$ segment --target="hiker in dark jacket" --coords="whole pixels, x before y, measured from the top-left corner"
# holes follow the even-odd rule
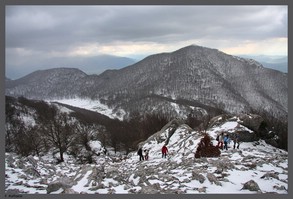
[[[233,147],[235,150],[236,147],[236,143],[237,145],[237,149],[239,149],[240,142],[239,137],[238,131],[237,133],[236,131],[233,137],[233,141],[234,145]]]
[[[138,152],[136,153],[139,155],[140,159],[139,158],[140,161],[144,160],[144,158],[142,148],[139,148]]]

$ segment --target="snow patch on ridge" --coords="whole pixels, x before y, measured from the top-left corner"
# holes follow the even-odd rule
[[[54,100],[52,101],[57,102],[65,104],[72,106],[81,108],[89,110],[94,111],[107,116],[113,119],[116,119],[123,120],[123,118],[126,114],[126,112],[125,111],[121,109],[115,112],[114,109],[111,108],[104,104],[102,104],[99,100],[83,99],[79,98],[75,98],[73,99],[68,99]]]

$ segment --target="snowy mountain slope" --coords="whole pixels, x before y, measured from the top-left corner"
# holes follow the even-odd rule
[[[221,113],[221,111],[211,107],[205,106],[206,105],[190,102],[184,102],[184,106],[182,102],[175,101],[177,100],[167,99],[163,97],[157,97],[165,101],[163,104],[157,102],[155,103],[148,103],[152,105],[149,110],[146,106],[146,112],[151,112],[158,109],[162,106],[170,111],[171,109],[173,114],[183,119],[187,119],[187,113],[193,113],[193,115],[197,115],[198,118],[208,115],[207,109],[211,113],[212,111]],[[75,98],[73,99],[65,99],[47,100],[47,102],[56,102],[67,105],[97,112],[106,116],[113,119],[117,119],[122,120],[128,117],[129,113],[122,109],[116,108],[112,108],[107,105],[102,103],[98,100],[94,100],[87,98]],[[134,102],[135,103],[139,103],[142,101]]]
[[[40,82],[30,83],[29,78],[25,78],[26,81],[8,81],[6,85],[6,95],[18,96],[23,95],[29,98],[39,98],[37,99],[89,98],[93,100],[98,100],[112,109],[121,109],[128,113],[135,111],[139,112],[152,111],[164,112],[175,117],[178,115],[173,106],[165,99],[181,99],[215,108],[221,109],[227,112],[234,113],[257,111],[261,111],[274,117],[287,119],[288,111],[288,83],[287,85],[288,74],[265,68],[262,65],[255,61],[229,55],[214,49],[191,45],[171,53],[164,53],[150,56],[137,63],[119,70],[110,70],[98,75],[87,75],[81,74],[67,82],[60,82],[56,88],[56,84],[51,84],[41,78]],[[186,109],[185,115],[189,113],[188,104],[183,104]],[[50,71],[43,71],[43,73],[48,72],[50,77]]]
[[[263,106],[265,111],[271,112],[275,112],[273,107],[277,106],[279,110],[282,109],[282,115],[286,115],[287,100],[279,98],[281,96],[287,96],[286,75],[282,73],[263,68],[260,64],[243,59],[239,59],[212,49],[205,48],[197,46],[189,46],[172,53],[151,56],[136,64],[116,72],[117,76],[107,81],[107,85],[101,84],[103,89],[99,96],[103,97],[103,92],[111,95],[111,90],[116,95],[115,99],[124,97],[125,101],[132,95],[145,95],[152,93],[160,96],[182,98],[221,108],[229,112],[238,113],[244,111],[248,111],[252,108],[257,109],[265,104],[272,104],[272,99],[281,104]],[[132,94],[132,91],[136,91],[136,93]],[[131,91],[127,93],[127,89]],[[122,90],[121,94],[118,92]]]
[[[69,105],[72,106],[81,108],[97,112],[107,116],[110,118],[114,119],[116,118],[120,120],[122,120],[124,115],[126,114],[124,110],[119,110],[115,112],[115,111],[106,105],[101,103],[99,100],[83,99],[77,98],[73,98],[75,99],[66,99],[54,100],[54,102],[56,102]],[[50,100],[49,101],[50,103]]]
[[[6,153],[5,163],[6,167],[5,178],[5,190],[9,192],[26,193],[87,193],[92,194],[96,193],[105,194],[114,193],[119,194],[144,193],[148,194],[161,193],[181,194],[204,193],[212,194],[219,193],[234,193],[238,194],[257,193],[271,193],[288,194],[288,153],[267,144],[261,140],[254,142],[242,142],[239,149],[231,149],[232,143],[227,151],[222,151],[220,157],[194,159],[194,153],[202,134],[179,122],[175,127],[173,121],[164,127],[161,131],[141,144],[144,149],[150,149],[149,160],[140,162],[138,156],[135,151],[127,155],[118,157],[101,155],[96,157],[96,164],[77,165],[72,157],[66,155],[66,162],[57,165],[53,163],[50,156],[37,158],[32,156],[23,158],[10,153]],[[235,126],[245,129],[241,124],[237,125],[237,122],[226,122],[221,125],[208,129],[207,133],[214,138],[218,132],[224,130],[231,133],[236,130]],[[168,140],[169,154],[167,158],[161,158],[161,147]],[[99,147],[99,143],[92,143],[95,146]],[[213,144],[217,143],[212,139]]]
[[[22,78],[15,80],[6,81],[5,86],[10,96],[29,96],[30,99],[58,99],[61,95],[69,97],[75,97],[76,88],[75,86],[75,82],[79,81],[83,78],[87,76],[84,72],[74,68],[55,68],[57,69],[40,70],[32,73]]]
[[[188,46],[172,53],[159,54],[151,56],[131,66],[124,68],[119,71],[108,81],[101,85],[102,89],[98,96],[110,95],[115,92],[115,99],[125,97],[125,101],[132,95],[146,95],[152,93],[160,96],[181,98],[196,101],[209,105],[218,106],[229,112],[236,112],[247,111],[251,108],[256,109],[266,104],[272,104],[273,100],[279,104],[271,106],[265,106],[264,110],[271,112],[275,112],[273,107],[276,106],[286,115],[287,107],[286,91],[287,89],[286,74],[278,72],[262,67],[259,63],[237,58],[223,53],[217,50],[196,46]],[[131,93],[135,90],[135,94]],[[284,97],[282,100],[280,96]]]

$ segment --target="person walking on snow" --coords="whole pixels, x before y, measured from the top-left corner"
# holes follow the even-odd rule
[[[148,160],[149,152],[148,148],[147,150],[146,148],[144,151],[144,159],[147,160]]]
[[[137,153],[139,155],[140,159],[139,158],[140,161],[144,160],[143,152],[141,147],[140,147]]]
[[[218,141],[217,147],[221,149],[223,149],[223,144],[224,134],[222,131],[219,136]]]
[[[228,134],[226,134],[224,138],[224,149],[228,150],[228,144],[230,143],[230,139]]]
[[[233,141],[234,145],[233,147],[235,150],[236,147],[236,143],[237,145],[237,149],[239,149],[240,142],[239,137],[239,136],[238,132],[236,132],[233,137]]]
[[[166,158],[168,150],[167,146],[166,148],[166,143],[162,148],[162,158],[166,157],[164,158]]]

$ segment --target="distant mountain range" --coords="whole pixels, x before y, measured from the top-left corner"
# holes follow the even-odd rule
[[[204,114],[209,107],[231,113],[260,111],[275,117],[287,119],[288,111],[288,74],[263,67],[263,65],[256,61],[226,54],[218,50],[192,45],[183,48],[171,53],[164,53],[149,56],[137,63],[118,70],[108,70],[99,75],[89,75],[77,69],[71,68],[59,68],[37,71],[17,80],[6,81],[6,95],[13,96],[23,96],[33,99],[45,99],[84,98],[97,99],[110,107],[118,110],[122,109],[129,113],[134,112],[158,112],[176,116],[191,114]]]
[[[124,67],[135,63],[135,60],[130,58],[103,54],[102,55],[90,56],[83,57],[81,56],[66,57],[44,58],[40,61],[37,56],[33,61],[22,60],[22,67],[15,69],[13,64],[7,66],[6,74],[7,78],[14,79],[18,77],[22,77],[30,72],[34,72],[34,68],[36,70],[45,69],[49,69],[63,67],[77,68],[82,69],[85,73],[90,75],[93,74],[99,74],[106,70],[110,68],[113,69],[119,69]]]
[[[280,71],[286,73],[288,73],[288,60],[287,56],[277,56],[259,55],[238,55],[241,57],[246,58],[253,59],[261,63],[264,67],[269,68]]]

